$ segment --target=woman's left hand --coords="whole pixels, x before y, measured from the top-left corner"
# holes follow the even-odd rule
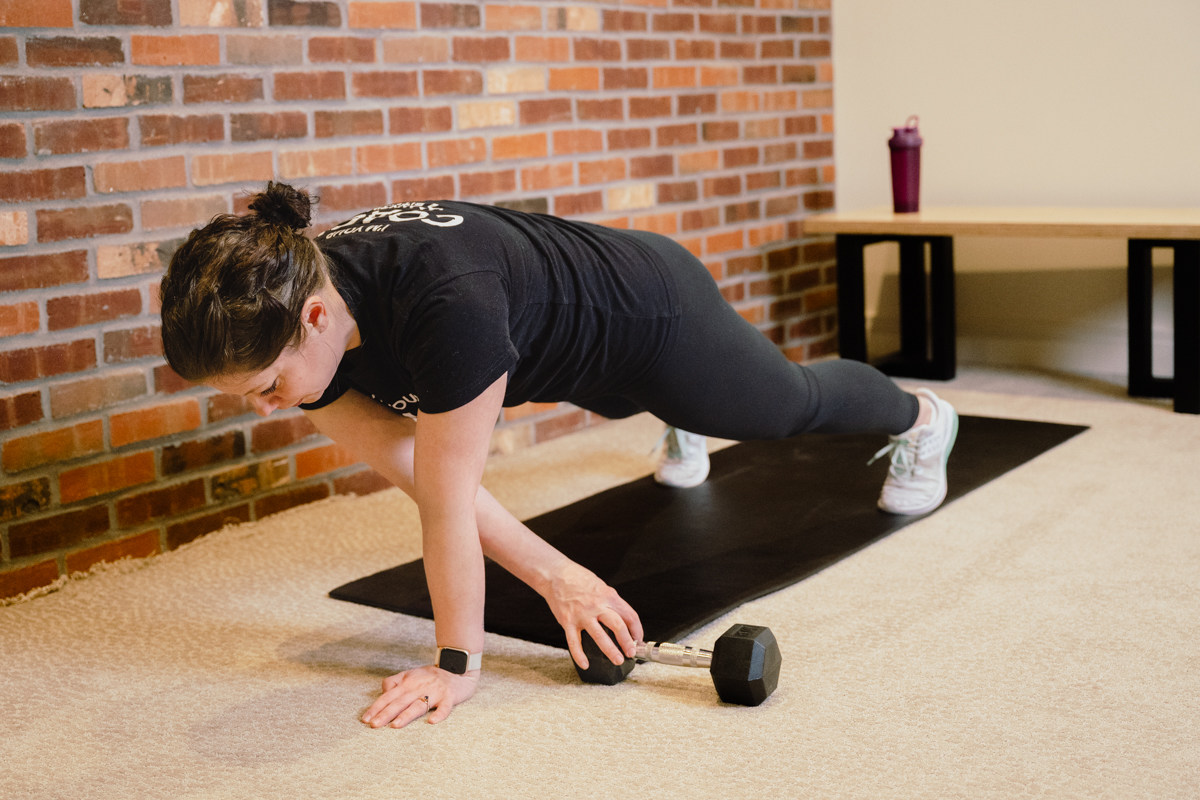
[[[555,617],[564,628],[570,653],[577,664],[586,670],[588,661],[581,644],[581,631],[586,630],[606,656],[615,664],[621,664],[625,658],[634,656],[636,642],[642,640],[643,630],[637,613],[617,592],[589,570],[564,558],[550,582],[544,596]],[[616,639],[615,644],[603,628],[610,630]]]
[[[427,723],[435,724],[447,718],[455,707],[473,696],[479,680],[479,670],[461,676],[431,665],[399,673],[384,679],[382,694],[363,715],[362,721],[375,729],[389,724],[394,728],[401,728],[428,713]]]

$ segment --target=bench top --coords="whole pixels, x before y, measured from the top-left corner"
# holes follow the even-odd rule
[[[819,214],[804,219],[805,234],[869,234],[947,236],[1093,237],[1161,239],[1200,239],[1200,208],[1145,209],[1135,208],[931,207],[915,213],[897,214],[889,208]]]

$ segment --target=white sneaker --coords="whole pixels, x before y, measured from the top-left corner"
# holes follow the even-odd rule
[[[703,483],[709,473],[710,463],[706,447],[706,437],[668,426],[659,442],[663,447],[662,455],[654,474],[655,480],[661,484],[678,488],[690,488]]]
[[[889,513],[901,515],[917,515],[932,511],[944,501],[947,493],[946,464],[958,433],[958,415],[952,406],[927,389],[920,389],[915,394],[925,397],[934,408],[930,422],[898,436],[891,436],[889,444],[877,453],[868,464],[889,453],[891,462],[878,504],[879,508]]]

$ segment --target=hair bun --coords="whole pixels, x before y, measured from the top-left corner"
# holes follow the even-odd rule
[[[255,195],[249,204],[249,208],[266,223],[302,231],[309,226],[311,217],[311,200],[308,194],[285,183],[269,182],[265,190]]]

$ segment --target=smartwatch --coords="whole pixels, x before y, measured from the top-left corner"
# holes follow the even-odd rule
[[[448,647],[438,647],[435,665],[449,673],[461,675],[472,670],[477,670],[481,668],[482,652],[473,654],[463,649]]]

